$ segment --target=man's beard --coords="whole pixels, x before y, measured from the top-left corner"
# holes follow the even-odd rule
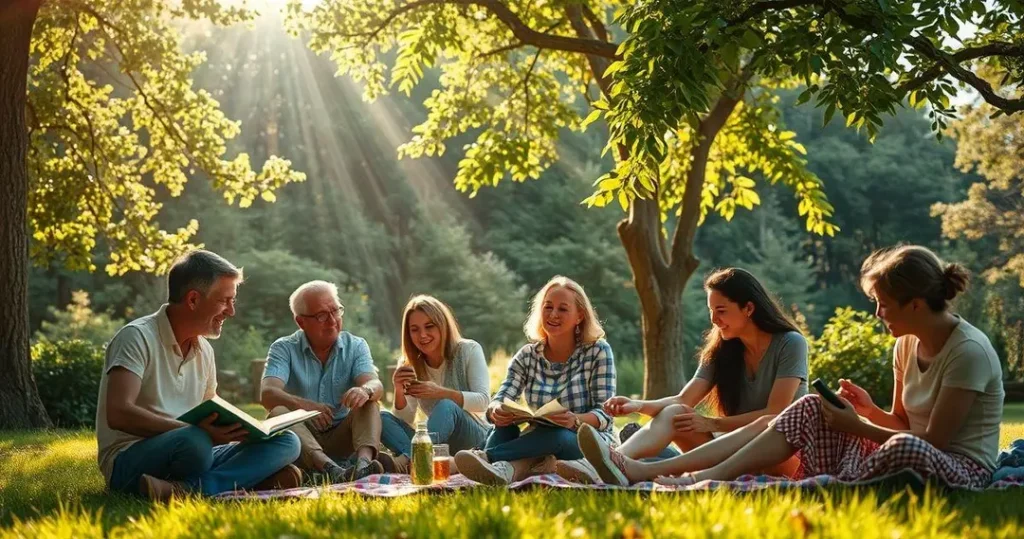
[[[220,338],[222,334],[223,330],[223,323],[222,321],[219,329],[216,328],[215,324],[211,324],[211,325],[207,333],[202,336],[208,340],[216,340]]]

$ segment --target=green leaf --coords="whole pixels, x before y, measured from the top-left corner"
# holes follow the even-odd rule
[[[835,103],[830,103],[826,109],[824,115],[823,126],[827,126],[831,120],[836,110]]]
[[[824,61],[820,56],[815,54],[810,57],[810,63],[811,67],[816,74],[820,74],[820,73],[824,67]]]
[[[646,189],[648,193],[655,193],[655,188],[654,184],[648,176],[641,174],[638,178],[642,186]]]
[[[746,28],[741,38],[741,44],[745,47],[749,49],[755,49],[761,46],[763,41],[760,36],[749,28]]]
[[[622,180],[619,178],[609,178],[607,179],[601,180],[598,186],[598,191],[612,191],[618,189],[622,186]]]
[[[598,109],[593,109],[588,115],[581,124],[581,129],[586,129],[589,125],[597,120],[601,117],[602,111]]]
[[[812,97],[812,93],[810,89],[806,89],[799,95],[797,99],[795,104],[799,106],[805,103]]]

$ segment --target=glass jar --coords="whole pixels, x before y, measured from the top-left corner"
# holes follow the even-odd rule
[[[426,422],[418,422],[416,432],[412,440],[412,453],[410,474],[412,483],[416,485],[428,485],[432,484],[434,476],[433,449],[433,444],[428,432]]]

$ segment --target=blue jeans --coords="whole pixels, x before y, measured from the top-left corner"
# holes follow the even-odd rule
[[[519,427],[515,425],[501,427],[495,427],[486,441],[485,449],[489,462],[508,461],[553,455],[560,460],[575,460],[584,458],[578,446],[577,436],[575,432],[565,428],[537,425],[529,432],[521,433]]]
[[[294,433],[286,431],[267,440],[214,446],[208,434],[198,427],[188,426],[173,430],[136,442],[120,453],[115,459],[109,486],[111,490],[131,494],[140,494],[139,483],[142,473],[161,479],[181,482],[189,489],[209,496],[239,488],[250,488],[299,458],[300,441]]]
[[[487,437],[489,430],[453,401],[445,399],[436,403],[428,417],[427,424],[428,432],[433,433],[432,442],[439,444],[448,444],[452,456],[456,451],[481,448]],[[413,429],[404,421],[387,411],[381,411],[382,426],[381,443],[394,453],[407,456],[411,456],[411,440],[415,433]]]

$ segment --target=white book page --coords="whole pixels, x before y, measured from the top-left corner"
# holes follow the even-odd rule
[[[302,409],[298,409],[263,421],[262,425],[268,434],[278,431],[317,416],[322,412],[316,411],[309,411]]]
[[[522,415],[530,417],[534,417],[534,412],[530,408],[512,400],[505,398],[502,402],[502,406],[506,412],[513,413],[517,415]]]
[[[556,398],[535,411],[533,416],[544,416],[562,412],[567,410]]]

